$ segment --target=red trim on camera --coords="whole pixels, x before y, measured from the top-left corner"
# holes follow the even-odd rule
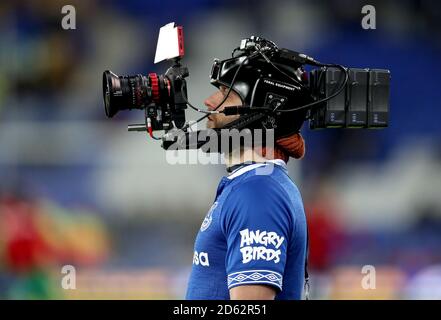
[[[149,76],[151,84],[152,92],[152,98],[154,102],[159,103],[160,98],[159,89],[159,82],[158,75],[155,73],[150,73]]]
[[[181,57],[185,56],[184,55],[184,39],[183,28],[182,26],[178,26],[177,29],[178,37],[179,55]]]

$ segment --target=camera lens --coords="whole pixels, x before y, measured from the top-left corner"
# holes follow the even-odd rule
[[[103,74],[103,95],[105,110],[107,118],[108,117],[113,117],[113,116],[117,111],[110,110],[110,102],[111,86],[112,88],[111,81],[112,81],[111,77],[114,76],[110,71],[105,71]]]
[[[136,109],[141,109],[147,106],[152,100],[151,89],[149,83],[149,78],[140,75],[132,76],[119,76],[108,70],[103,73],[103,97],[106,116],[110,118],[114,116],[119,110]]]

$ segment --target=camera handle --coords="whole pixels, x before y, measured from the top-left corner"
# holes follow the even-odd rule
[[[128,125],[128,131],[136,131],[140,132],[147,131],[146,125],[144,124],[132,124]]]

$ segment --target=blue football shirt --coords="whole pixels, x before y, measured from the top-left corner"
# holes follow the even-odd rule
[[[303,289],[307,241],[306,220],[301,195],[293,181],[289,178],[285,162],[281,160],[275,160],[265,163],[249,164],[238,169],[222,179],[218,187],[215,199],[202,224],[196,238],[193,257],[193,264],[186,295],[186,299],[230,299],[229,289],[236,286],[257,284],[272,286],[276,291],[276,299],[301,299]]]

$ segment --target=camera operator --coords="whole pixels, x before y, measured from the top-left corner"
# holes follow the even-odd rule
[[[269,146],[242,149],[239,154],[231,153],[226,157],[228,175],[222,179],[218,187],[215,200],[203,223],[196,239],[192,272],[190,277],[186,298],[192,299],[300,299],[305,275],[306,243],[306,222],[301,195],[294,182],[289,178],[286,164],[290,156],[299,160],[305,155],[305,143],[298,130],[293,134],[276,140],[273,150],[268,150]],[[208,110],[213,110],[226,97],[225,101],[217,110],[223,111],[224,107],[242,105],[242,98],[233,88],[227,97],[228,89],[221,84],[218,91],[205,100]],[[220,128],[237,119],[237,115],[227,116],[221,113],[208,115],[207,128]],[[258,174],[259,168],[270,165],[275,166],[269,175]]]
[[[209,82],[219,89],[204,101],[208,111],[194,107],[187,99],[186,78],[189,74],[188,69],[180,63],[183,53],[183,40],[182,27],[175,27],[173,23],[161,28],[155,60],[170,59],[174,64],[163,74],[151,73],[147,76],[119,76],[107,70],[103,75],[103,95],[106,115],[111,118],[119,111],[129,109],[145,109],[145,123],[129,125],[129,131],[147,131],[151,138],[162,141],[162,147],[166,150],[195,149],[224,154],[228,174],[221,179],[212,204],[202,223],[195,240],[192,269],[186,295],[186,299],[301,299],[303,292],[307,299],[309,290],[307,266],[308,237],[306,219],[301,195],[296,185],[288,176],[287,163],[289,158],[302,159],[305,153],[305,143],[300,133],[303,122],[309,118],[310,129],[338,128],[379,129],[388,127],[390,71],[385,69],[347,68],[338,64],[320,62],[304,54],[278,47],[274,42],[254,36],[242,40],[239,47],[233,49],[231,58],[214,61]],[[193,131],[185,120],[185,110],[188,106],[204,115],[196,123],[207,118],[207,130]],[[172,53],[163,54],[161,47],[170,48],[163,34],[168,34],[177,41]],[[241,140],[243,131],[251,135],[251,143]],[[305,64],[319,68],[308,72],[304,68]],[[153,131],[165,131],[161,137],[154,136]],[[238,134],[240,142],[229,145]],[[217,142],[212,149],[212,141]]]

